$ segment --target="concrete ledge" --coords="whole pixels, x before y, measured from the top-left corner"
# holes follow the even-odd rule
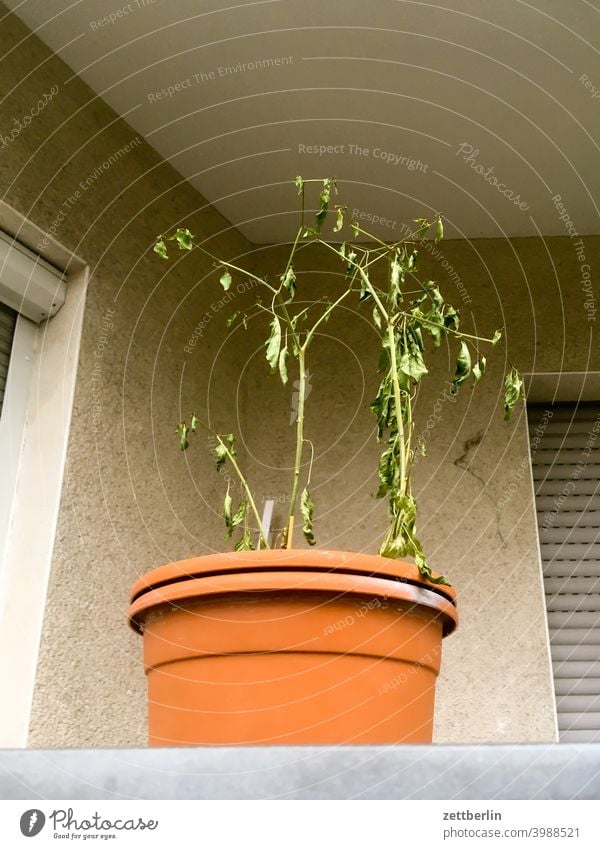
[[[600,744],[502,746],[290,747],[56,750],[0,750],[0,798],[5,799],[291,799],[596,799],[600,798]]]

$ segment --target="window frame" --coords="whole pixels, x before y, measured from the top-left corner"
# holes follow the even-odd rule
[[[0,748],[19,748],[27,745],[44,615],[54,549],[75,391],[88,279],[88,268],[84,263],[7,205],[0,201],[0,229],[13,233],[20,242],[57,268],[66,268],[66,299],[60,311],[39,325],[20,315],[17,320],[7,383],[11,396],[5,404],[0,421],[1,432],[8,435],[8,447],[0,448],[10,464],[10,475],[4,485],[3,543],[0,549],[0,679],[11,682],[11,695],[0,702]]]

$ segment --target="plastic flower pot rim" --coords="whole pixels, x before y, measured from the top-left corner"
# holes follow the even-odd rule
[[[185,601],[230,593],[281,591],[322,592],[384,597],[437,609],[443,621],[443,636],[448,636],[457,627],[456,592],[452,586],[433,584],[422,577],[415,564],[370,554],[313,549],[270,549],[256,551],[219,553],[191,558],[167,564],[151,570],[136,581],[131,592],[128,623],[136,633],[143,633],[144,618],[151,610]]]

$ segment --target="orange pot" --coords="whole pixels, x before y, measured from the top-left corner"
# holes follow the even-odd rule
[[[318,550],[270,550],[203,556],[163,566],[144,575],[133,587],[129,612],[130,626],[144,636],[144,659],[149,691],[149,732],[151,745],[333,744],[431,743],[436,678],[440,667],[442,637],[452,632],[458,623],[453,588],[433,585],[422,578],[413,564],[370,555]]]

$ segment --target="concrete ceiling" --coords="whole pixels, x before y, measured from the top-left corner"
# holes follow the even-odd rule
[[[442,211],[447,219],[446,236],[458,238],[568,234],[561,216],[567,212],[579,234],[599,233],[600,50],[600,2],[584,0],[442,0],[430,3],[411,0],[228,0],[129,0],[8,0],[7,5],[165,158],[254,243],[287,240],[294,228],[295,193],[289,182],[297,173],[307,177],[335,176],[353,207],[391,223],[372,228],[380,235],[419,215]],[[552,198],[561,194],[563,209]]]

